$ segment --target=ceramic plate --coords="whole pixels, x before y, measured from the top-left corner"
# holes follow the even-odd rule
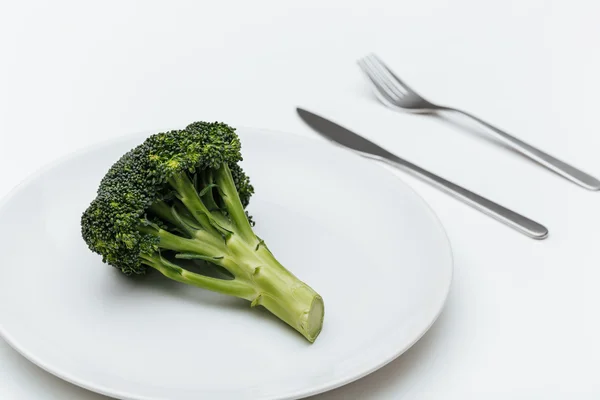
[[[0,270],[0,335],[31,361],[59,377],[96,392],[123,399],[165,400],[228,399],[294,399],[322,392],[357,379],[381,367],[403,353],[425,333],[442,310],[451,283],[452,259],[450,244],[439,221],[424,201],[409,187],[383,167],[320,140],[253,129],[238,129],[243,145],[244,167],[257,190],[248,209],[257,223],[255,228],[279,260],[323,296],[326,308],[323,332],[312,346],[289,327],[259,307],[252,310],[247,302],[168,280],[156,272],[137,279],[127,278],[88,250],[80,235],[80,215],[95,195],[99,181],[114,161],[148,135],[135,135],[82,151],[46,168],[16,188],[0,205]]]

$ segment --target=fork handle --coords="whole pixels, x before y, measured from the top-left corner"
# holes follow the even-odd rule
[[[443,107],[442,110],[451,111],[464,115],[475,121],[486,128],[497,138],[510,147],[558,174],[585,188],[592,190],[600,190],[600,181],[592,176],[552,156],[507,133],[471,114],[461,110]]]
[[[390,153],[384,157],[371,157],[385,162],[429,183],[448,194],[472,207],[497,220],[534,239],[545,239],[548,235],[548,229],[542,225],[530,219],[464,188]],[[368,158],[370,155],[365,154]]]

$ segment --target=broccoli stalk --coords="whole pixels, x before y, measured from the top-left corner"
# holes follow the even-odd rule
[[[168,180],[175,191],[178,203],[169,207],[164,201],[151,206],[150,211],[169,222],[181,232],[185,232],[185,236],[178,235],[151,222],[140,225],[140,231],[158,238],[160,249],[176,252],[175,259],[198,259],[210,262],[226,269],[235,279],[229,280],[214,278],[194,273],[161,256],[161,252],[142,256],[143,262],[171,279],[217,292],[242,298],[251,301],[251,307],[261,305],[304,335],[309,341],[314,342],[321,329],[324,309],[321,297],[312,289],[284,268],[275,258],[262,241],[254,234],[239,197],[228,166],[224,164],[217,170],[211,171],[230,219],[223,218],[222,210],[210,211],[201,197],[207,196],[207,203],[216,205],[212,193],[201,196],[185,171]],[[213,186],[207,186],[209,193]]]
[[[244,208],[254,190],[236,162],[241,159],[239,142],[232,129],[222,124],[194,123],[184,130],[155,135],[126,155],[113,166],[102,182],[97,197],[83,215],[82,228],[84,238],[92,250],[103,255],[104,261],[113,264],[127,274],[142,274],[149,267],[176,281],[250,301],[252,307],[261,305],[299,332],[312,343],[321,331],[324,313],[324,301],[315,291],[283,267],[253,231],[251,222]],[[204,275],[185,268],[185,260],[201,260],[227,272],[225,278]]]

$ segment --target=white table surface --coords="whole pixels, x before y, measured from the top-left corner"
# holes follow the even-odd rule
[[[341,1],[305,0],[297,2],[273,1],[118,1],[92,2],[42,0],[0,4],[0,195],[4,195],[22,179],[45,164],[76,149],[132,132],[180,126],[194,120],[221,120],[229,123],[314,135],[296,116],[293,108],[300,104],[351,127],[403,156],[547,225],[552,233],[548,240],[536,243],[412,178],[405,178],[436,210],[449,234],[455,253],[455,278],[445,311],[429,333],[402,357],[372,375],[314,399],[572,399],[600,399],[600,267],[597,254],[600,220],[599,193],[586,191],[500,147],[473,130],[460,129],[461,120],[450,124],[438,118],[394,113],[374,101],[354,61],[371,50],[383,57],[407,82],[431,99],[466,109],[592,173],[600,176],[600,123],[596,111],[600,95],[600,3],[593,1]],[[106,399],[57,379],[24,359],[0,339],[0,399]],[[3,268],[4,273],[19,273],[16,269]]]

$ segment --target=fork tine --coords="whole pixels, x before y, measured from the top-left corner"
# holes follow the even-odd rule
[[[411,92],[416,93],[393,72],[378,56],[373,53],[372,52],[369,56],[374,62],[388,74],[391,78],[395,80],[398,85],[406,92]]]
[[[393,107],[398,97],[388,88],[381,83],[379,77],[375,76],[373,71],[370,66],[366,63],[364,59],[358,60],[358,65],[365,74],[371,83],[375,91],[380,100],[385,104]]]
[[[363,64],[368,71],[372,78],[376,80],[380,86],[384,88],[389,97],[391,97],[395,101],[400,100],[404,95],[404,94],[395,89],[393,82],[392,83],[391,79],[382,74],[372,63],[367,57],[362,59]]]
[[[384,83],[400,98],[402,98],[408,94],[408,91],[395,80],[394,76],[391,76],[385,66],[382,66],[380,60],[370,55],[366,59],[368,63],[377,74]]]

